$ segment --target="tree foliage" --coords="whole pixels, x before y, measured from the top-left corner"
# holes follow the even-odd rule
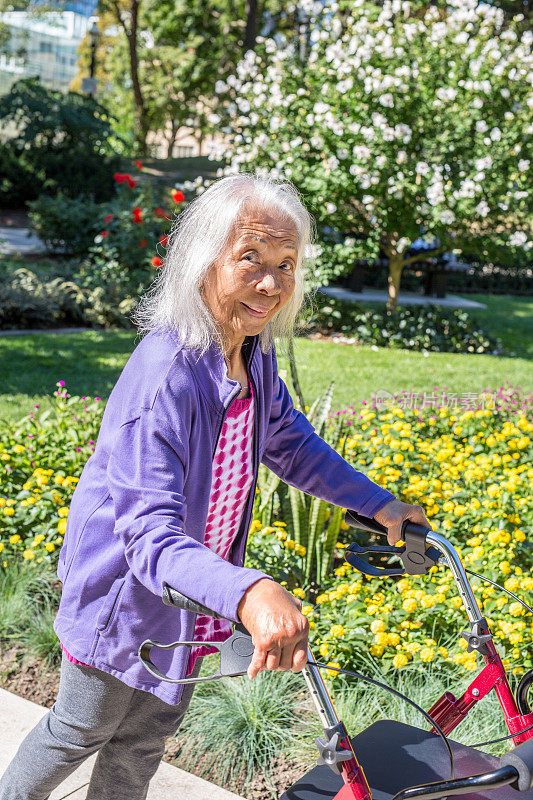
[[[97,70],[103,101],[116,111],[121,136],[133,128],[135,145],[139,153],[146,151],[146,141],[150,132],[161,131],[165,135],[169,156],[179,134],[192,132],[200,140],[217,128],[217,119],[213,116],[217,105],[216,82],[234,73],[245,49],[255,45],[256,32],[289,31],[293,25],[292,15],[287,12],[287,0],[264,0],[257,5],[246,0],[216,2],[206,0],[100,0],[101,29],[103,33],[97,55]],[[86,67],[89,60],[89,44],[87,39],[80,49],[80,66]],[[136,3],[136,15],[132,13],[131,3]]]
[[[35,198],[43,191],[54,194],[61,189],[67,196],[77,196],[81,191],[102,200],[109,197],[113,190],[112,175],[117,166],[117,159],[112,153],[108,138],[111,134],[111,119],[106,109],[94,100],[72,92],[66,93],[47,89],[34,79],[24,79],[14,84],[9,94],[0,97],[0,157],[2,178],[0,184],[0,198],[4,204],[11,205]]]
[[[305,195],[321,226],[335,229],[356,258],[375,258],[381,250],[390,259],[389,304],[396,304],[402,269],[406,264],[429,256],[410,253],[411,244],[420,237],[441,243],[432,253],[436,255],[452,249],[503,262],[527,261],[531,244],[531,197],[526,187],[530,163],[533,101],[527,77],[532,65],[532,32],[522,30],[522,17],[505,24],[503,11],[473,0],[454,0],[447,8],[421,8],[399,0],[385,1],[381,6],[357,0],[342,12],[334,1],[309,5],[310,48],[304,62],[294,44],[265,39],[254,53],[248,52],[238,68],[238,76],[221,87],[230,121],[226,129],[231,143],[224,155],[232,159],[229,172],[256,168],[291,178]]]

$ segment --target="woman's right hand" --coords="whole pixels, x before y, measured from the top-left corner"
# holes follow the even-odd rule
[[[301,603],[280,585],[269,579],[260,579],[245,592],[238,606],[238,616],[250,634],[254,645],[254,652],[247,673],[251,680],[263,670],[275,670],[299,672],[304,668],[307,662],[307,648],[309,624],[307,619],[301,612]]]

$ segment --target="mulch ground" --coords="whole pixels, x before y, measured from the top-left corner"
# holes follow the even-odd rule
[[[59,685],[59,668],[46,666],[41,660],[24,655],[21,648],[4,646],[0,651],[0,687],[24,698],[47,708],[52,706],[56,698]],[[270,800],[281,795],[285,790],[296,782],[305,772],[306,768],[288,761],[281,755],[272,771],[271,782],[271,789],[266,788],[263,776],[259,774],[254,778],[245,791],[239,785],[223,787],[250,800]],[[163,760],[181,768],[178,753],[180,748],[177,741],[169,740]],[[217,784],[216,776],[206,776],[205,768],[202,775],[202,761],[200,756],[198,761],[196,774]]]

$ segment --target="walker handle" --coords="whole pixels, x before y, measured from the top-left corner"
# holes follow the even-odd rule
[[[187,597],[175,589],[166,584],[164,585],[162,601],[165,605],[177,607],[194,613],[212,617],[219,619],[226,619],[226,618],[203,605]]]
[[[431,567],[435,565],[440,557],[439,551],[435,547],[426,547],[426,539],[427,529],[406,519],[403,523],[401,536],[406,543],[400,547],[392,545],[370,545],[362,546],[352,542],[345,550],[345,560],[359,571],[370,576],[390,576],[407,574],[411,575],[426,574]],[[367,518],[349,509],[345,516],[345,522],[353,527],[384,535],[388,534],[387,528],[373,519]],[[395,555],[401,559],[403,567],[381,568],[370,564],[360,556],[367,553],[377,553]]]

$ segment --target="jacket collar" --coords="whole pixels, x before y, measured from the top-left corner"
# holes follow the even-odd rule
[[[205,353],[200,356],[192,350],[184,349],[184,354],[202,394],[207,401],[218,413],[222,413],[239,386],[238,382],[229,378],[227,367],[220,347],[214,342]],[[258,349],[258,336],[246,337],[242,347],[243,356],[249,373],[254,372],[256,354]]]

